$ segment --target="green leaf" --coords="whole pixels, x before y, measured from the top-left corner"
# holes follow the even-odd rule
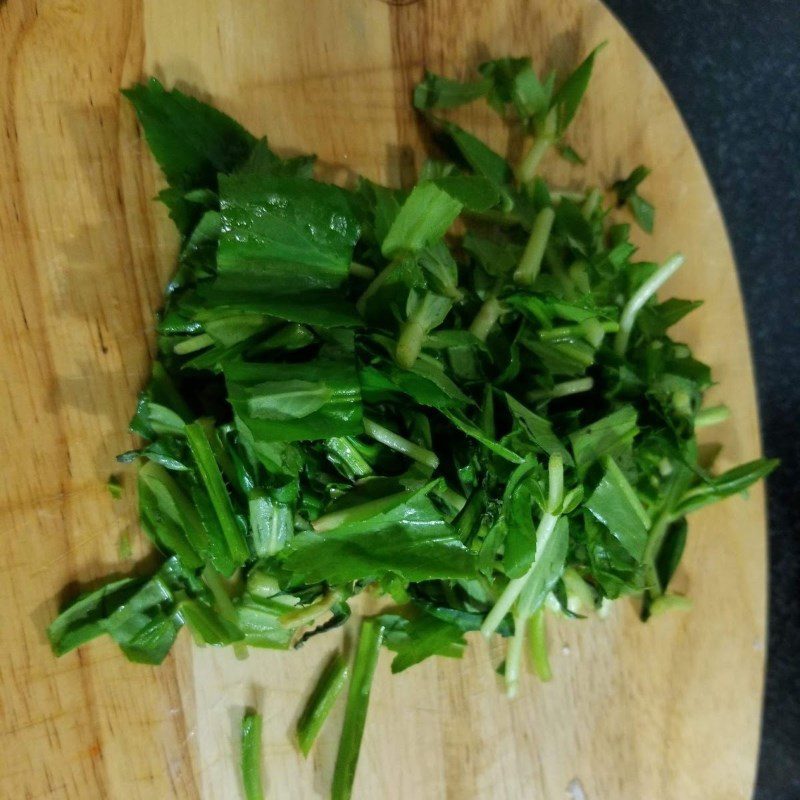
[[[502,458],[512,463],[520,463],[524,460],[523,457],[488,436],[476,425],[469,420],[465,415],[454,410],[449,410],[443,412],[447,418],[460,430],[469,437],[474,439],[492,452],[498,455]]]
[[[537,543],[537,550],[532,569],[521,593],[518,602],[523,617],[528,617],[541,607],[547,595],[553,588],[564,572],[569,542],[569,526],[567,518],[562,516],[558,519],[552,532],[543,544]]]
[[[278,598],[271,600],[262,600],[248,597],[236,606],[236,625],[243,634],[245,645],[268,649],[286,650],[290,648],[294,634],[293,630],[281,624],[280,619],[281,615],[291,610],[292,606]]]
[[[575,164],[584,165],[586,162],[584,158],[569,145],[563,142],[559,142],[556,147],[559,154],[563,158],[570,163]]]
[[[181,601],[178,605],[178,610],[187,625],[199,640],[206,644],[213,646],[225,646],[244,640],[244,635],[237,625],[227,619],[208,605],[196,600],[189,599]]]
[[[473,256],[488,275],[496,277],[507,276],[511,274],[518,264],[523,251],[523,247],[496,236],[492,237],[482,236],[472,231],[468,231],[463,240],[463,248]]]
[[[392,662],[391,669],[393,673],[398,673],[432,656],[439,656],[451,658],[462,658],[466,645],[462,630],[458,626],[426,614],[411,620],[392,614],[384,614],[377,618],[384,628],[384,642],[386,647],[397,654]]]
[[[260,287],[272,294],[298,294],[310,290],[318,291],[337,287],[346,279],[359,229],[346,192],[338,187],[294,177],[267,177],[250,172],[220,177],[220,209],[222,224],[218,256],[218,268],[221,278],[233,274],[252,289]]]
[[[621,206],[636,192],[638,187],[649,175],[652,170],[642,165],[638,165],[630,174],[627,178],[618,180],[613,183],[611,188],[617,195],[618,202]]]
[[[417,262],[425,274],[428,285],[431,290],[441,295],[454,299],[459,299],[460,295],[458,288],[458,268],[455,260],[444,242],[441,241],[422,251],[417,258]]]
[[[166,474],[161,466],[154,463],[140,469],[138,485],[139,510],[142,526],[153,541],[163,550],[177,554],[190,568],[198,568],[203,562],[200,553],[209,550],[205,538],[200,538],[203,532],[199,525],[197,533],[193,532],[193,543],[187,536],[186,528],[177,502],[188,502],[185,496],[176,502],[176,494],[181,491],[177,486]]]
[[[745,491],[756,482],[766,477],[776,469],[780,462],[776,459],[767,459],[761,458],[738,466],[727,471],[718,476],[707,479],[699,485],[687,491],[675,510],[675,516],[681,516],[690,513],[710,504]]]
[[[561,456],[565,465],[572,465],[573,461],[570,454],[553,431],[550,422],[534,413],[517,401],[506,392],[505,397],[512,415],[517,422],[525,431],[533,443],[545,453],[549,455],[557,454]]]
[[[150,463],[141,466],[138,474],[139,508],[142,525],[156,540],[180,555],[190,565],[197,565],[197,556],[211,561],[215,567],[226,574],[230,574],[234,567],[223,532],[216,516],[211,509],[211,501],[207,494],[196,484],[179,483],[177,478],[159,464]]]
[[[239,421],[247,427],[257,442],[288,442],[300,440],[315,440],[357,434],[362,431],[362,412],[359,380],[352,357],[331,352],[309,362],[296,364],[268,363],[233,363],[226,366],[225,371],[229,400]]]
[[[185,189],[216,186],[217,173],[227,173],[241,164],[248,156],[256,140],[242,126],[218,110],[176,90],[167,91],[154,77],[145,84],[139,84],[121,92],[133,105],[151,149],[169,182],[173,186]]]
[[[530,458],[514,470],[509,478],[503,494],[502,511],[506,529],[504,544],[503,563],[505,574],[511,578],[521,577],[527,571],[534,559],[537,544],[536,531],[533,520],[534,501],[538,499],[540,507],[544,505],[543,493],[538,483],[542,472],[534,458]]]
[[[509,187],[513,179],[513,173],[511,167],[505,159],[474,136],[454,123],[446,121],[439,121],[442,130],[450,137],[466,163],[475,173],[487,179],[494,187],[502,192],[504,188]]]
[[[626,405],[614,412],[569,435],[576,464],[580,472],[605,455],[616,457],[629,448],[639,431],[636,411],[632,406]]]
[[[627,204],[638,225],[648,233],[652,233],[654,222],[654,210],[652,205],[638,194],[638,187],[641,183],[650,173],[649,169],[641,165],[635,168],[627,178],[616,181],[612,186],[612,190],[616,192],[619,206]]]
[[[676,571],[684,552],[688,530],[687,522],[684,518],[669,526],[656,559],[656,566],[661,590],[665,592]]]
[[[681,320],[685,316],[701,306],[703,302],[671,298],[661,303],[646,306],[640,311],[636,321],[637,326],[647,335],[654,339],[663,336],[669,328]]]
[[[423,81],[416,85],[413,94],[413,106],[421,111],[436,108],[452,108],[466,104],[486,95],[490,86],[489,82],[485,80],[470,82],[463,82],[442,77],[426,70]]]
[[[209,496],[223,532],[230,555],[235,565],[242,565],[249,557],[249,549],[241,528],[234,512],[230,496],[209,441],[207,429],[199,422],[186,426],[187,440],[196,463],[199,474]]]
[[[54,654],[60,656],[85,643],[105,633],[103,622],[108,616],[134,594],[142,582],[131,578],[110,581],[96,590],[81,595],[65,608],[48,627],[47,634]]]
[[[588,85],[593,68],[595,57],[605,44],[601,44],[593,50],[581,64],[570,74],[557,91],[552,99],[551,108],[555,108],[557,113],[557,133],[562,135],[574,117]]]
[[[550,100],[550,84],[542,84],[531,66],[531,58],[502,58],[486,62],[479,67],[481,74],[491,82],[491,90],[489,94],[489,103],[502,112],[506,104],[512,104],[521,119],[526,120],[540,115],[547,110]]]
[[[247,404],[248,415],[255,418],[279,421],[301,419],[317,411],[331,401],[334,392],[326,383],[294,379],[292,380],[265,382],[258,385],[257,390]]]
[[[433,182],[428,182],[417,185],[402,205],[383,242],[381,249],[384,256],[393,257],[402,252],[417,252],[440,239],[445,233],[461,211],[463,204]]]
[[[637,193],[633,193],[628,200],[628,205],[638,225],[647,233],[652,233],[654,226],[654,207]]]
[[[634,490],[612,457],[604,458],[605,472],[600,482],[592,494],[586,501],[585,506],[613,535],[636,561],[642,561],[650,525],[650,520]]]
[[[475,212],[484,212],[496,205],[500,199],[501,195],[493,182],[484,177],[465,175],[450,175],[435,180],[435,184],[453,198],[462,204],[467,210]]]
[[[416,581],[470,577],[475,571],[475,556],[464,547],[451,527],[427,497],[419,496],[383,513],[376,514],[363,520],[346,523],[324,533],[302,533],[294,537],[281,553],[282,562],[286,569],[307,583],[325,581],[332,585],[341,585],[351,581],[394,574],[408,581]]]
[[[363,320],[359,317],[353,304],[339,294],[325,290],[305,290],[295,296],[272,293],[269,287],[269,275],[257,277],[249,273],[233,272],[222,276],[198,289],[197,296],[205,307],[215,309],[216,313],[234,313],[260,315],[279,318],[290,322],[310,324],[323,328],[336,327],[355,327],[363,324]]]

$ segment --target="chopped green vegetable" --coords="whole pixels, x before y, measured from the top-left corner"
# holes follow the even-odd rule
[[[261,714],[249,711],[244,714],[241,724],[241,773],[245,796],[246,800],[263,800],[264,795],[261,762],[262,762],[261,746],[263,719]]]
[[[349,666],[343,656],[337,652],[328,664],[310,698],[297,724],[297,738],[300,749],[304,756],[308,755],[315,740],[346,683],[349,676]]]
[[[126,90],[168,184],[160,195],[177,227],[181,246],[157,325],[157,357],[129,427],[144,441],[117,460],[136,464],[140,524],[164,559],[154,574],[111,581],[73,600],[47,628],[53,652],[60,656],[106,633],[132,662],[163,662],[184,624],[199,645],[230,646],[240,659],[253,647],[287,650],[347,622],[352,598],[364,592],[392,599],[392,609],[362,622],[333,784],[335,800],[350,798],[380,644],[393,651],[393,673],[432,657],[461,658],[472,630],[507,639],[504,679],[510,697],[518,691],[525,652],[540,679],[550,680],[544,610],[572,618],[592,613],[621,597],[641,598],[644,618],[688,605],[688,599],[668,592],[688,539],[687,513],[746,490],[778,465],[762,458],[718,474],[698,455],[697,430],[728,419],[726,406],[702,407],[713,376],[668,330],[700,303],[655,295],[684,263],[678,253],[657,264],[637,260],[628,225],[616,223],[597,186],[556,191],[538,172],[553,149],[577,166],[584,160],[565,140],[593,71],[596,49],[568,77],[538,73],[529,58],[494,58],[463,82],[426,72],[412,99],[443,149],[420,169],[416,185],[400,190],[361,179],[348,189],[315,179],[313,156],[284,159],[223,113],[153,80]],[[473,101],[485,102],[529,138],[516,165],[446,117],[447,110]],[[306,755],[347,679],[347,664],[336,655],[297,725],[298,744]],[[261,796],[259,715],[247,715],[242,724],[242,772],[248,800]],[[637,192],[649,170],[641,166],[611,187],[642,228],[652,230],[655,211]],[[122,485],[113,477],[107,487],[117,497]]]
[[[374,620],[365,619],[362,623],[348,694],[343,727],[336,761],[331,794],[332,800],[348,800],[351,796],[367,714],[372,683],[383,637],[383,626]]]
[[[654,225],[654,207],[638,193],[638,187],[650,173],[649,169],[641,165],[634,169],[627,178],[615,182],[612,186],[612,190],[616,192],[618,206],[627,205],[638,225],[648,233],[652,233]]]

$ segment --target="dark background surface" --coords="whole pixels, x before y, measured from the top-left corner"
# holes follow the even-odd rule
[[[692,133],[719,198],[735,253],[748,317],[756,372],[765,453],[783,460],[781,468],[769,479],[768,500],[770,535],[770,602],[768,668],[756,800],[798,800],[800,793],[800,497],[798,486],[800,455],[800,233],[800,0],[605,0],[652,61],[669,88]],[[714,742],[708,742],[708,757],[714,758]]]

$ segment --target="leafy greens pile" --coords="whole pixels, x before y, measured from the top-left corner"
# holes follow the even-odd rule
[[[600,190],[555,192],[537,174],[540,159],[552,148],[575,163],[582,159],[563,139],[592,73],[594,52],[557,87],[554,73],[540,80],[527,58],[503,58],[483,64],[475,81],[459,82],[428,73],[413,94],[441,149],[410,190],[388,188],[363,179],[346,189],[313,179],[313,157],[283,159],[228,116],[153,79],[126,91],[169,186],[160,194],[181,236],[180,254],[158,323],[158,356],[130,427],[146,442],[119,460],[137,463],[140,523],[166,560],[153,577],[120,579],[76,600],[50,625],[50,641],[59,656],[101,634],[109,634],[133,662],[161,663],[184,624],[198,643],[233,646],[241,657],[249,647],[288,649],[349,619],[351,598],[365,590],[389,598],[392,610],[365,621],[353,666],[333,797],[349,798],[377,653],[382,643],[394,652],[393,672],[432,656],[461,657],[470,630],[509,637],[503,673],[509,694],[515,693],[527,638],[535,671],[548,678],[544,610],[578,617],[623,596],[642,597],[644,617],[685,601],[666,592],[687,538],[686,514],[744,489],[773,470],[775,461],[757,460],[716,476],[699,463],[695,430],[725,417],[724,408],[700,409],[711,371],[666,331],[700,303],[678,299],[657,302],[655,292],[683,263],[680,255],[659,264],[636,261],[628,224],[614,224]],[[518,168],[437,111],[482,99],[534,139]],[[349,675],[341,655],[331,664],[300,723],[299,740],[305,754]],[[642,166],[612,188],[645,229],[653,228],[653,207],[637,193],[647,171]],[[255,786],[252,742],[247,749],[248,785]]]

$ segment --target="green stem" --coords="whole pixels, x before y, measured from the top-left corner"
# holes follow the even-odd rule
[[[730,416],[730,409],[725,405],[720,405],[700,410],[695,417],[695,429],[702,428],[725,422]]]
[[[541,681],[546,682],[552,679],[552,673],[549,660],[546,631],[545,608],[540,608],[528,619],[528,635],[530,663],[535,673]]]
[[[580,336],[584,337],[595,334],[598,330],[604,335],[605,333],[618,331],[619,327],[618,323],[611,321],[600,322],[593,318],[575,325],[559,326],[548,329],[539,330],[539,338],[546,341],[557,341],[561,339],[573,339]],[[593,321],[597,326],[588,331],[586,330],[585,323]]]
[[[240,730],[241,750],[241,773],[246,800],[264,800],[264,794],[261,764],[261,747],[263,719],[261,715],[248,710],[243,717]]]
[[[657,559],[669,526],[674,520],[672,514],[673,510],[683,495],[691,479],[692,473],[688,468],[680,464],[676,464],[664,492],[662,505],[650,528],[643,558],[645,586],[649,597],[658,597],[664,592],[658,576]]]
[[[348,523],[358,522],[380,513],[401,503],[406,499],[417,493],[417,490],[410,490],[379,498],[322,515],[311,523],[314,530],[319,533],[329,531]]]
[[[548,390],[535,390],[528,393],[527,398],[532,401],[537,401],[545,399],[554,399],[589,391],[593,388],[594,382],[591,377],[582,378],[555,384],[553,388]]]
[[[506,696],[513,699],[517,694],[525,637],[526,626],[525,621],[519,614],[514,616],[514,634],[511,638],[508,645],[505,663],[505,676]]]
[[[349,437],[334,437],[325,442],[326,449],[339,458],[346,466],[353,478],[357,480],[372,474],[372,468],[363,456],[356,448]]]
[[[178,343],[173,347],[173,352],[178,355],[184,355],[189,354],[213,345],[214,341],[210,335],[204,333],[193,336]]]
[[[513,276],[516,283],[526,286],[532,286],[538,276],[545,250],[550,234],[555,215],[553,208],[548,206],[539,211],[534,221],[531,234],[522,256],[518,267]]]
[[[684,262],[684,257],[680,254],[676,254],[667,260],[634,294],[629,300],[623,310],[620,321],[620,328],[615,341],[615,350],[618,355],[624,355],[637,314],[645,304],[658,290],[681,266]]]
[[[220,616],[238,628],[238,614],[228,592],[227,583],[217,571],[208,563],[202,573],[203,580],[211,592]],[[234,655],[239,660],[245,660],[248,656],[247,646],[242,642],[233,642]]]
[[[407,369],[411,369],[419,356],[423,343],[427,335],[426,322],[429,316],[429,308],[432,296],[428,293],[402,325],[396,348],[395,359],[400,367]]]
[[[356,277],[364,278],[370,280],[375,277],[375,270],[369,266],[353,261],[349,267],[349,274]]]
[[[550,456],[548,464],[548,504],[547,509],[550,514],[556,514],[557,509],[560,507],[563,499],[563,457],[559,454],[554,454]]]
[[[568,268],[568,274],[581,294],[591,294],[591,286],[587,270],[587,265],[584,259],[576,259]]]
[[[618,323],[614,323],[608,322],[602,323],[596,318],[592,317],[585,320],[580,324],[585,338],[594,348],[599,348],[607,332],[616,332],[619,328]]]
[[[331,794],[331,800],[350,800],[355,777],[360,748],[367,716],[370,692],[383,635],[383,627],[370,618],[362,622],[359,640],[353,666],[352,678],[349,687],[345,715],[334,772]]]
[[[434,469],[438,468],[439,460],[436,454],[412,442],[371,420],[364,418],[363,423],[366,434],[387,447],[403,454]]]
[[[488,639],[497,629],[521,593],[536,564],[535,560],[524,576],[510,580],[495,604],[486,617],[480,629],[483,636]],[[545,512],[542,517],[536,532],[536,541],[544,543],[550,536],[555,528],[558,517]]]
[[[582,192],[575,190],[555,188],[550,188],[550,196],[556,200],[565,199],[575,203],[583,203],[586,198],[586,194]]]
[[[560,258],[556,251],[553,247],[546,247],[544,258],[546,264],[552,273],[560,283],[566,299],[569,300],[575,298],[575,287],[573,282],[568,275]]]
[[[504,307],[494,293],[488,296],[481,306],[478,312],[470,325],[469,330],[473,335],[481,341],[485,342],[489,334],[504,310]]]
[[[523,590],[529,578],[538,565],[535,558],[530,567],[522,577],[511,579],[493,607],[487,615],[480,629],[483,636],[489,638],[497,629]],[[556,509],[560,507],[563,499],[563,461],[561,455],[555,454],[550,457],[548,470],[549,476],[548,509]],[[554,530],[559,517],[548,510],[543,514],[536,531],[536,553],[541,553]]]
[[[299,746],[304,756],[308,756],[310,750],[338,697],[345,685],[349,676],[349,667],[342,654],[337,652],[333,657],[323,673],[308,702],[296,726],[296,733]]]
[[[517,177],[520,184],[530,183],[535,176],[542,158],[555,141],[557,119],[555,107],[546,116],[541,132],[533,142],[531,147],[526,154],[520,164],[517,171]]]
[[[205,429],[199,421],[185,426],[186,437],[203,483],[206,489],[223,532],[230,555],[237,566],[243,565],[250,555],[248,545],[234,512],[232,502],[214,454]]]
[[[357,309],[362,315],[365,309],[367,300],[376,293],[398,267],[402,261],[394,260],[380,271],[366,288],[356,303]]]
[[[433,493],[442,499],[459,512],[463,509],[467,501],[465,497],[454,490],[449,486],[445,484],[444,488]]]
[[[568,566],[564,571],[562,578],[567,592],[568,603],[567,604],[569,610],[578,613],[585,611],[587,612],[596,609],[595,597],[592,589],[574,568]]]
[[[279,619],[280,624],[286,628],[295,628],[312,622],[318,617],[329,610],[332,606],[340,600],[342,596],[340,591],[336,590],[329,590],[317,600],[308,605],[293,609],[283,614]]]

